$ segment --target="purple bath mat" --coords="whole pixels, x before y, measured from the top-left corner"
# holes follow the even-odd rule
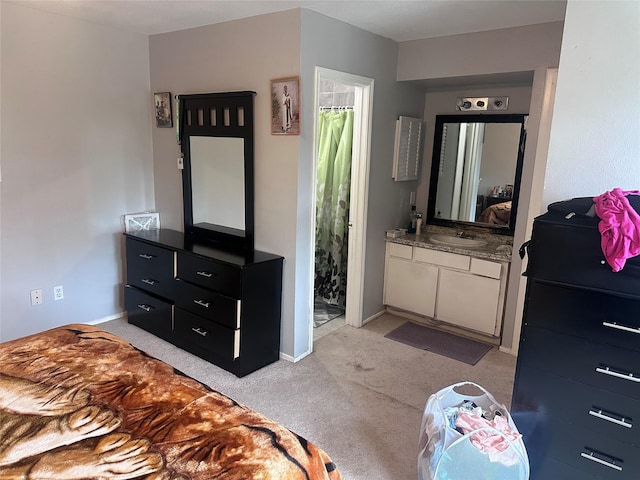
[[[470,365],[475,365],[486,353],[492,349],[492,345],[490,345],[423,326],[411,322],[407,322],[385,335],[384,337],[424,350],[454,359]]]

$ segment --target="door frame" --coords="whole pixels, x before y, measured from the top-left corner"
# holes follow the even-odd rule
[[[309,326],[310,344],[313,345],[313,318],[315,259],[315,208],[318,155],[318,114],[320,106],[319,97],[320,80],[328,80],[355,87],[354,119],[350,195],[349,228],[345,324],[360,328],[363,323],[362,313],[363,309],[364,274],[366,247],[366,233],[372,124],[374,79],[316,66],[315,71],[314,105],[313,178],[313,192],[311,205],[312,231],[310,248],[312,263],[309,270],[311,288],[309,293],[310,311]]]

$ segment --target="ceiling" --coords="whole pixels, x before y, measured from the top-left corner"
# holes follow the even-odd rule
[[[301,7],[347,23],[398,42],[550,22],[563,21],[566,5],[565,0],[422,0],[418,1],[398,0],[376,1],[360,0],[190,0],[1,0],[139,33],[150,35],[185,29]]]

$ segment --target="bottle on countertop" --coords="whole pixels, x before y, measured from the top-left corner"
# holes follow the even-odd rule
[[[422,230],[422,226],[423,222],[422,215],[421,213],[417,213],[416,216],[417,216],[416,221],[416,235],[420,235]]]
[[[417,221],[417,216],[416,207],[417,206],[413,205],[411,206],[410,221],[409,219],[408,229],[407,229],[409,234],[414,234],[416,233]]]

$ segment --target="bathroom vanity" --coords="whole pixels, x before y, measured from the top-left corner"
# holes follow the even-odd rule
[[[383,301],[388,309],[420,322],[496,344],[500,343],[512,251],[525,141],[525,114],[505,114],[465,115],[437,115],[435,127],[425,230],[421,234],[387,238]],[[485,197],[497,185],[509,186],[511,197],[504,197],[500,216],[484,217]]]
[[[497,339],[501,334],[506,290],[512,246],[512,237],[488,234],[480,234],[465,245],[464,239],[456,243],[456,230],[429,226],[424,234],[418,235],[410,234],[388,240],[386,247],[384,293],[384,304],[391,309],[412,314],[412,318],[423,318],[426,324],[430,319]]]

